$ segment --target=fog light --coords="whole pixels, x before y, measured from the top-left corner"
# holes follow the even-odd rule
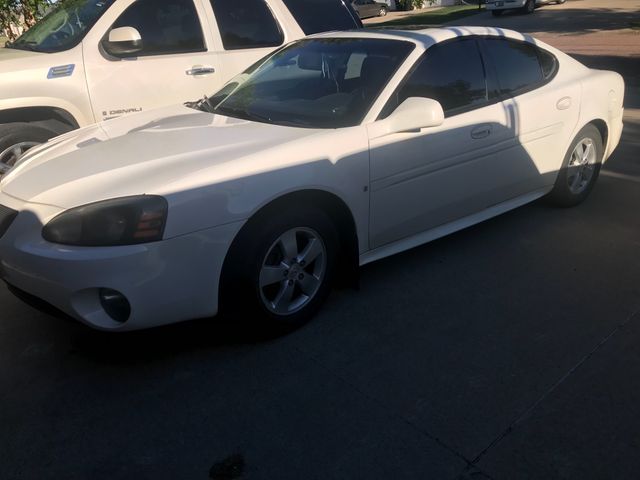
[[[104,288],[100,288],[99,295],[101,304],[106,313],[115,321],[122,324],[128,320],[131,312],[131,308],[129,302],[123,294],[115,290]]]

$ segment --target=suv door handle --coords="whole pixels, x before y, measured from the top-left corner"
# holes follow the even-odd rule
[[[473,129],[471,132],[471,137],[474,139],[482,139],[488,137],[491,133],[492,129],[490,125],[483,125]]]
[[[215,73],[215,68],[208,66],[195,66],[185,72],[187,74],[185,75],[194,76],[206,75]]]

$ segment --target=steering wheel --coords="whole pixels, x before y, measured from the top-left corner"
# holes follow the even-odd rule
[[[56,37],[58,33],[59,34],[63,34],[66,36],[62,38],[68,38],[75,35],[75,30],[73,26],[70,22],[70,17],[69,13],[65,11],[64,14],[64,18],[60,25],[57,29],[52,30],[52,35],[53,33]],[[68,31],[61,31],[67,26]]]

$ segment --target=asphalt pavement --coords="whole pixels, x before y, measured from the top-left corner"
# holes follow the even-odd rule
[[[360,290],[336,290],[318,317],[304,329],[280,339],[253,343],[237,329],[210,321],[198,321],[132,334],[110,335],[30,309],[0,286],[0,478],[7,479],[356,479],[636,479],[640,468],[640,77],[640,35],[626,26],[640,11],[637,0],[602,2],[583,0],[541,9],[532,16],[506,15],[497,20],[485,13],[464,20],[468,24],[495,24],[532,32],[599,68],[618,68],[628,83],[626,126],[621,146],[612,157],[588,201],[574,209],[554,209],[539,201],[448,237],[362,268]],[[587,18],[598,8],[598,22],[608,19],[609,27]]]

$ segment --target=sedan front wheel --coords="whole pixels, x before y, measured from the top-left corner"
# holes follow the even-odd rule
[[[224,267],[220,301],[223,313],[231,313],[238,319],[247,320],[259,333],[276,334],[286,333],[303,325],[317,312],[330,292],[339,248],[338,234],[331,220],[321,209],[291,206],[250,221],[231,247]]]

